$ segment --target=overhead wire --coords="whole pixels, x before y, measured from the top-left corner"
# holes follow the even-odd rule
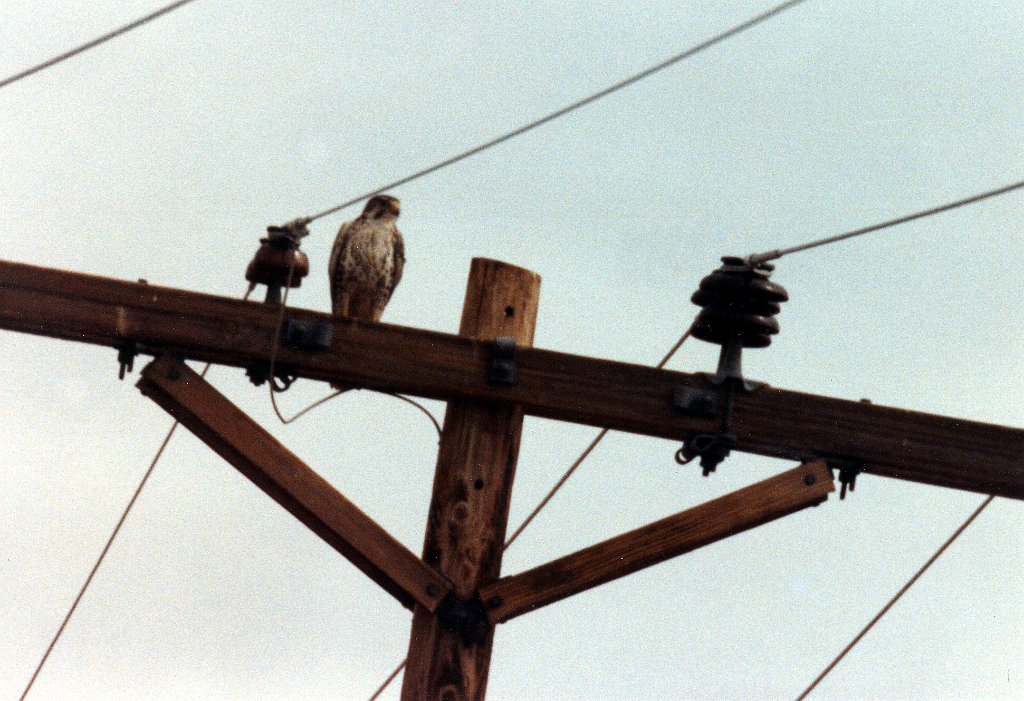
[[[809,686],[797,697],[796,701],[803,701],[811,692],[838,664],[871,629],[917,581],[924,573],[971,524],[985,509],[994,500],[994,495],[990,495],[981,504],[954,532],[910,579],[885,605],[839,654],[835,657]]]
[[[0,89],[62,62],[144,25],[189,3],[194,0],[178,0],[107,33],[93,39],[81,45],[57,55],[29,68],[0,80]]]
[[[748,265],[755,267],[760,264],[781,258],[790,254],[830,244],[892,227],[900,224],[938,214],[1024,188],[1024,180],[1014,183],[896,218],[836,235],[782,249],[777,249],[763,253],[748,256],[745,260]]]
[[[48,646],[18,700],[24,701],[76,610],[127,518],[179,425],[179,421],[175,420],[165,436],[113,530],[82,586],[78,592],[62,622]],[[212,364],[207,362],[200,373],[200,377],[205,377]],[[251,284],[242,299],[247,300],[255,288],[255,284]]]
[[[335,213],[375,195],[408,183],[452,165],[524,134],[649,77],[766,21],[800,4],[806,0],[789,0],[775,6],[704,41],[609,86],[492,139],[394,181],[388,183],[336,205],[299,220],[306,224]]]

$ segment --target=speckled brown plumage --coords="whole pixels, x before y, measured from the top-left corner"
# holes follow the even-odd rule
[[[328,270],[330,277],[332,306],[334,315],[363,320],[378,321],[401,278],[404,264],[404,241],[396,226],[396,221],[400,211],[398,199],[387,195],[377,195],[370,199],[359,217],[341,226],[332,249]]]

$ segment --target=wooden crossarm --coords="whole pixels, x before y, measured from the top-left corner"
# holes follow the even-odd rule
[[[486,607],[489,619],[495,622],[505,621],[586,590],[750,529],[824,501],[835,489],[832,475],[823,460],[802,465],[779,475],[519,574],[502,578],[481,588],[480,596]]]
[[[317,353],[282,347],[277,360],[299,376],[441,399],[478,399],[516,402],[528,414],[678,440],[717,429],[718,420],[689,416],[672,408],[676,387],[709,388],[701,376],[526,347],[516,351],[517,383],[512,386],[490,386],[486,380],[492,344],[460,336],[391,325],[335,319],[327,314],[289,308],[289,317],[330,325],[333,336],[331,348]],[[730,427],[743,451],[798,460],[821,457],[862,465],[865,472],[1018,499],[1024,498],[1024,430],[766,387],[736,398]],[[0,261],[0,328],[111,346],[134,340],[145,351],[172,350],[181,357],[243,367],[255,361],[269,360],[280,307]]]
[[[399,542],[184,363],[167,355],[146,366],[138,385],[141,391],[171,414],[256,485],[407,607],[412,608],[415,602],[433,612],[450,589],[448,582]]]

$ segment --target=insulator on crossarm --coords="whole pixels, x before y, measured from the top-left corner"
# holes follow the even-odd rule
[[[280,303],[280,291],[286,286],[294,288],[300,287],[302,279],[309,274],[309,260],[305,253],[299,250],[299,241],[305,234],[305,226],[298,221],[288,225],[267,227],[268,236],[260,239],[260,247],[246,269],[246,280],[254,284],[262,284],[267,286],[267,303]]]
[[[730,417],[735,393],[752,391],[759,385],[743,378],[741,360],[743,348],[761,348],[769,346],[773,336],[779,332],[779,325],[775,317],[781,310],[781,303],[789,300],[785,288],[768,280],[774,266],[764,263],[750,265],[738,257],[722,257],[723,265],[702,280],[691,301],[702,308],[690,330],[694,337],[721,346],[717,371],[710,381],[718,387],[717,414],[720,422],[718,433],[690,436],[676,455],[677,462],[684,464],[698,457],[705,476],[711,473],[739,443],[730,430]]]
[[[752,269],[739,257],[722,257],[723,265],[702,280],[691,301],[702,308],[692,332],[694,337],[714,344],[725,345],[737,339],[744,348],[761,348],[770,345],[772,336],[779,332],[779,325],[775,317],[781,310],[781,303],[788,300],[788,294],[782,286],[767,280],[774,266],[764,264]]]

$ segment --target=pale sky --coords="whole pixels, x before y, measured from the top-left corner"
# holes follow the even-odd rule
[[[543,276],[536,346],[645,364],[655,363],[697,313],[688,297],[721,256],[777,248],[859,227],[1024,178],[1022,2],[887,2],[810,0],[768,23],[507,144],[397,190],[409,263],[384,321],[455,333],[471,257],[492,257],[529,268]],[[0,91],[0,258],[230,296],[244,292],[244,271],[266,226],[325,209],[565,105],[769,8],[767,2],[356,3],[199,0],[128,35]],[[28,698],[33,699],[366,699],[406,653],[411,614],[187,432],[179,430]],[[865,475],[856,492],[505,623],[497,630],[488,699],[793,699],[978,505],[984,496]],[[747,375],[778,387],[1024,427],[1024,355],[1020,352],[1024,194],[1016,194],[780,261],[774,279],[790,290],[774,345],[745,356]],[[4,391],[0,496],[0,699],[18,698],[172,420],[118,375],[112,350],[0,331]],[[1020,699],[1024,693],[1024,510],[999,498],[809,698],[816,699]],[[420,553],[436,450],[435,429],[407,404],[365,392],[348,394],[287,427],[276,422],[267,397],[234,369],[217,368],[208,379],[411,549]],[[517,572],[788,469],[793,463],[735,454],[710,478],[674,463],[671,441],[612,433],[507,554],[503,572]],[[7,0],[0,7],[0,78],[156,9],[157,2]],[[517,525],[592,438],[597,429],[527,418],[509,524]],[[289,303],[327,311],[326,260],[337,226],[359,212],[354,208],[316,223],[304,243],[313,271]],[[691,372],[713,370],[718,347],[692,340],[668,367]],[[326,385],[302,381],[279,400],[288,414],[326,393]]]

